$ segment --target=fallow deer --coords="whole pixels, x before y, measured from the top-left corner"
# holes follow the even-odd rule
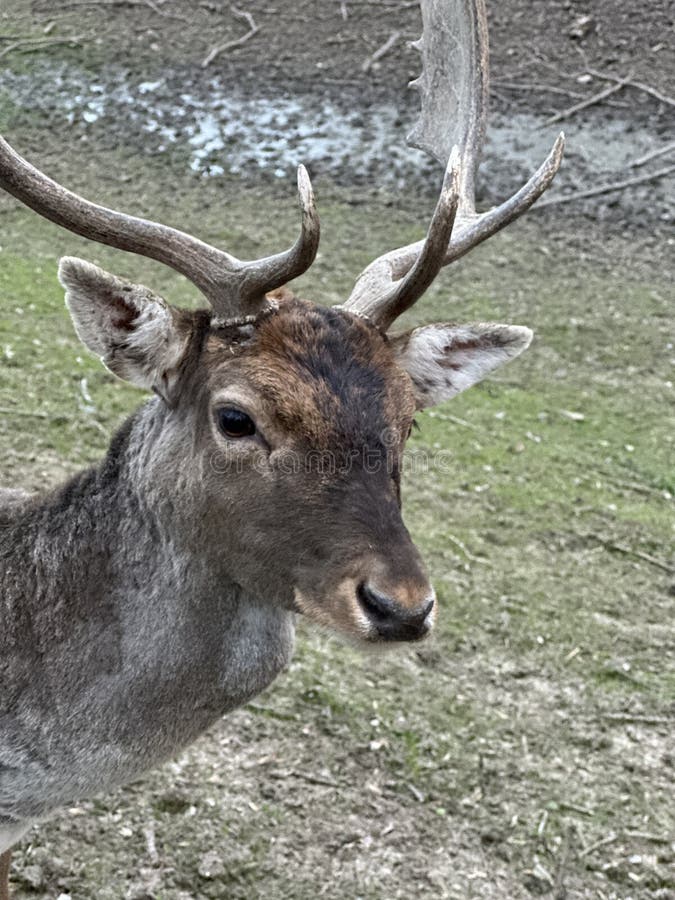
[[[195,312],[172,307],[146,287],[123,280],[79,259],[63,258],[58,271],[76,332],[115,375],[156,394],[118,430],[103,461],[43,495],[0,494],[0,897],[6,900],[10,848],[31,825],[59,808],[117,786],[172,756],[226,712],[246,702],[269,684],[291,656],[297,613],[366,644],[421,640],[433,626],[437,603],[425,569],[401,518],[399,484],[401,455],[416,411],[456,395],[523,351],[532,339],[529,328],[498,324],[436,324],[397,334],[390,330],[396,319],[421,297],[441,269],[526,211],[549,186],[562,160],[562,134],[538,172],[509,200],[483,214],[475,212],[474,185],[484,133],[487,99],[487,36],[484,0],[422,0],[421,116],[408,141],[446,166],[445,181],[425,239],[379,256],[359,277],[347,302],[327,309],[279,289],[312,264],[319,244],[319,222],[309,178],[303,166],[297,171],[303,227],[291,250],[247,263],[173,228],[100,207],[67,190],[30,165],[0,138],[0,185],[36,212],[87,238],[160,261],[190,279],[211,305]],[[330,471],[302,463],[326,451],[336,463]]]

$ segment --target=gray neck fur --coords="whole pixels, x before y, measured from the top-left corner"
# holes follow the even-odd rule
[[[0,496],[0,853],[3,835],[62,806],[123,783],[174,754],[225,713],[263,690],[287,663],[293,648],[293,613],[265,598],[247,596],[233,579],[218,540],[203,541],[202,529],[210,524],[199,504],[199,478],[184,469],[189,463],[167,421],[168,412],[162,403],[153,399],[133,416],[116,436],[104,461],[46,496],[20,499],[13,491]],[[170,497],[165,489],[167,471],[172,471]]]

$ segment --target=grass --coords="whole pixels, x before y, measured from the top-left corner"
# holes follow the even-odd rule
[[[553,891],[556,883],[567,884],[573,896],[654,897],[673,886],[672,719],[675,696],[672,638],[673,459],[671,335],[666,312],[672,281],[647,248],[608,238],[605,256],[567,235],[564,242],[535,221],[515,226],[452,267],[409,317],[409,322],[494,319],[532,325],[538,334],[532,348],[497,377],[421,417],[410,449],[431,463],[405,480],[406,518],[434,577],[442,610],[435,640],[412,650],[372,657],[304,629],[290,672],[252,706],[233,715],[176,762],[115,795],[73,810],[36,832],[18,857],[19,897],[51,896],[66,888],[75,900],[88,896],[223,897],[316,897],[319,881],[327,897],[481,896],[514,898]],[[5,481],[38,487],[101,455],[114,428],[144,396],[114,379],[76,342],[55,276],[58,256],[77,253],[151,286],[178,303],[195,300],[180,279],[151,263],[88,244],[3,201],[0,264],[0,470]],[[136,196],[138,168],[125,161],[132,176],[125,188],[109,173],[100,191],[108,200],[170,221],[181,212],[181,225],[246,257],[275,249],[295,232],[296,218],[289,201],[275,196],[275,216],[261,215],[263,189],[193,181],[168,204],[153,184]],[[331,304],[343,299],[370,254],[419,236],[420,211],[373,203],[353,206],[347,193],[319,184],[325,239],[317,264],[299,283],[301,293]],[[62,161],[63,179],[84,190],[99,172],[115,173],[113,150]],[[210,875],[204,857],[210,847],[221,856],[219,875]],[[147,862],[147,827],[157,835],[158,858]],[[31,889],[26,872],[38,865],[44,886]],[[227,221],[216,197],[227,196]]]

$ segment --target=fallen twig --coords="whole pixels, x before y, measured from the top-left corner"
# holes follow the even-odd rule
[[[268,770],[267,774],[274,778],[285,779],[288,777],[293,777],[298,778],[312,784],[337,788],[341,787],[336,781],[320,776],[318,776],[295,769],[287,769],[285,770]]]
[[[618,834],[614,832],[610,832],[607,836],[593,843],[579,852],[579,857],[583,858],[595,851],[616,841],[618,837]]]
[[[648,554],[641,551],[637,550],[596,537],[595,539],[609,550],[638,558],[670,574],[675,574],[675,568]]]
[[[0,410],[0,415],[12,415],[45,419],[49,418],[48,414],[40,411],[29,411],[18,409],[3,407]]]
[[[532,91],[556,93],[570,97],[574,99],[583,99],[584,94],[555,86],[531,82],[514,82],[505,80],[493,79],[490,84],[512,90]]]
[[[16,41],[4,47],[0,53],[0,59],[12,52],[16,50],[26,53],[39,51],[45,47],[51,45],[67,43],[80,44],[84,36],[83,35],[60,38],[28,38]]]
[[[672,725],[675,721],[674,717],[657,716],[623,713],[607,713],[602,715],[602,719],[619,724],[635,724],[658,725]]]
[[[601,79],[612,81],[635,88],[649,94],[665,104],[675,107],[675,99],[663,94],[656,89],[644,83],[635,81],[629,78],[624,78],[590,68],[587,68],[587,73]]]
[[[389,37],[386,42],[379,47],[374,53],[363,62],[361,68],[364,73],[368,72],[374,64],[386,55],[397,42],[401,35],[401,31],[394,31]]]
[[[457,546],[469,561],[477,563],[484,563],[487,561],[477,557],[472,554],[461,540],[452,535],[446,534],[444,537],[456,546]]]
[[[568,810],[588,817],[592,817],[595,814],[593,810],[575,803],[563,801],[559,801],[558,805],[561,810]]]
[[[352,5],[362,5],[373,6],[382,8],[397,9],[403,9],[419,7],[419,0],[346,0]],[[337,0],[341,4],[344,0]]]
[[[567,895],[565,881],[571,850],[573,829],[570,825],[565,831],[561,852],[558,857],[557,862],[554,880],[553,893],[555,900],[563,900]]]
[[[229,41],[221,45],[212,48],[201,64],[201,68],[206,68],[217,56],[226,51],[240,47],[256,34],[259,30],[259,28],[250,12],[233,7],[230,8],[234,15],[245,20],[249,26],[249,31],[240,37]]]
[[[417,802],[422,803],[425,801],[425,795],[411,783],[406,782],[406,786],[410,792]]]
[[[630,838],[637,839],[660,844],[670,844],[672,841],[672,837],[665,835],[660,835],[648,832],[629,830],[627,830],[623,833]]]
[[[154,824],[150,822],[143,830],[144,835],[146,842],[146,846],[149,858],[153,866],[157,866],[159,862],[159,857],[156,845],[156,838]]]
[[[159,8],[159,3],[163,0],[70,0],[59,7],[62,11],[72,8],[76,8],[97,6],[124,7],[147,7],[157,14],[163,17],[177,19],[183,21],[188,21],[185,17],[175,14],[167,12]]]
[[[670,153],[675,150],[675,141],[662,147],[656,149],[645,154],[634,161],[630,164],[630,168],[634,168],[639,167],[654,159]]]
[[[23,34],[25,35],[16,34],[12,35],[8,34],[3,34],[5,35],[0,35],[0,42],[8,41],[25,40],[27,41],[32,40],[43,40],[43,38],[34,36],[30,34]]]
[[[671,166],[643,175],[613,183],[607,184],[570,194],[553,197],[533,207],[535,209],[542,209],[551,206],[575,201],[626,189],[630,187],[656,180],[666,176],[675,171],[675,164]]]
[[[586,99],[548,118],[543,124],[547,126],[568,118],[580,111],[586,108],[596,104],[616,93],[624,87],[628,82],[625,80],[621,80]]]

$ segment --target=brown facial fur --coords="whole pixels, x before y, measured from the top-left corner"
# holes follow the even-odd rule
[[[227,516],[233,525],[230,540],[241,539],[241,547],[228,543],[228,553],[245,586],[263,591],[267,568],[290,590],[290,603],[322,624],[355,637],[373,637],[355,599],[358,584],[373,579],[404,608],[415,608],[431,591],[424,568],[400,517],[398,466],[416,407],[410,376],[396,364],[385,336],[364,320],[343,311],[323,308],[288,296],[278,299],[278,307],[252,323],[210,324],[195,317],[195,331],[185,364],[181,401],[203,422],[213,415],[210,408],[215,398],[246,395],[246,409],[259,426],[259,441],[230,443],[243,476],[227,469],[213,483],[213,517]],[[227,452],[228,446],[212,429],[198,427],[198,443],[207,455],[220,442]],[[298,469],[289,472],[280,462],[291,455]],[[219,512],[219,493],[227,498],[228,508]],[[201,394],[201,400],[188,388],[187,381]]]
[[[280,302],[278,311],[261,319],[255,330],[255,338],[244,343],[238,358],[239,370],[273,408],[280,424],[290,433],[302,436],[309,446],[318,450],[352,449],[379,442],[385,430],[390,441],[392,428],[405,439],[415,410],[415,403],[409,376],[395,364],[383,335],[364,320],[339,310],[323,308],[295,298]],[[218,332],[210,336],[207,353],[217,353]]]

